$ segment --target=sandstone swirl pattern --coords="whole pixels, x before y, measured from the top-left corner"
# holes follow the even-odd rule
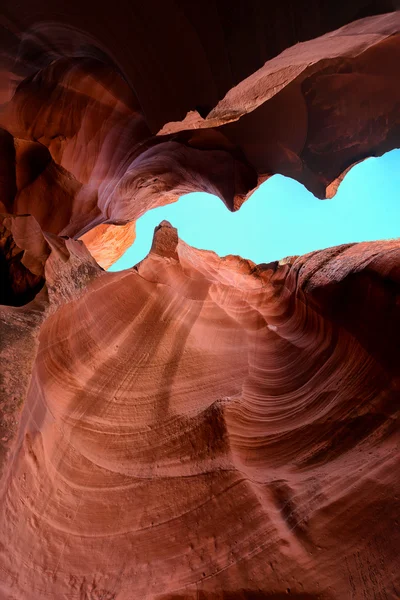
[[[134,240],[136,219],[153,207],[175,201],[181,194],[200,190],[217,194],[230,210],[237,210],[262,181],[277,172],[296,178],[321,198],[332,197],[347,170],[357,161],[400,146],[400,12],[392,12],[392,2],[347,1],[282,1],[274,6],[253,0],[115,2],[113,8],[86,0],[51,3],[4,1],[0,32],[0,600],[283,600],[390,600],[399,599],[399,478],[400,240],[346,245],[258,266],[232,255],[224,258],[186,246],[167,222],[156,230],[151,254],[137,266],[121,273],[104,272]]]
[[[39,346],[18,435],[3,481],[0,566],[3,598],[259,598],[289,593],[300,598],[391,597],[398,595],[396,533],[392,526],[398,507],[396,414],[399,396],[398,360],[400,253],[398,241],[343,246],[276,264],[256,266],[235,257],[221,258],[178,242],[175,230],[164,222],[155,235],[152,252],[136,269],[119,273],[98,273],[82,294],[55,309],[41,328]],[[49,280],[58,276],[51,273],[52,254],[47,269]],[[361,305],[360,296],[368,296],[368,304]]]
[[[203,191],[218,195],[230,210],[237,210],[259,184],[276,172],[295,178],[320,198],[332,197],[345,173],[353,164],[371,155],[379,155],[400,145],[398,65],[400,60],[400,11],[357,20],[329,33],[289,47],[272,48],[269,57],[216,99],[204,116],[194,109],[200,103],[202,94],[188,74],[181,74],[180,86],[192,87],[200,95],[188,105],[186,95],[175,92],[176,110],[164,103],[168,92],[162,82],[178,65],[165,62],[164,48],[160,49],[154,62],[142,50],[131,63],[125,54],[118,64],[101,48],[93,46],[93,38],[67,24],[42,23],[33,26],[14,40],[15,47],[0,52],[0,148],[3,158],[0,167],[0,212],[33,215],[44,232],[82,238],[101,266],[107,267],[129,247],[134,238],[134,221],[151,208],[173,202],[186,192]],[[151,94],[143,89],[145,78],[136,74],[136,61],[144,61],[143,69],[153,88]],[[211,75],[204,84],[204,94],[212,95],[217,83]],[[193,55],[195,78],[204,67],[202,58]],[[165,70],[163,77],[150,79],[156,62]],[[211,56],[210,70],[221,55],[221,49]],[[170,119],[177,109],[182,121]],[[67,6],[60,18],[68,18]],[[155,109],[154,97],[162,98]],[[116,234],[115,225],[125,226]],[[131,70],[136,76],[129,80],[128,74]],[[0,51],[5,44],[0,37]]]

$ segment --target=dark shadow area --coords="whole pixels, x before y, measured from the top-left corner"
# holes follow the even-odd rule
[[[15,306],[15,307],[22,306],[32,301],[43,286],[45,281],[43,277],[39,275],[35,275],[24,266],[21,261],[24,251],[19,248],[15,242],[11,233],[4,225],[0,224],[0,278],[2,283],[0,287],[0,305]]]

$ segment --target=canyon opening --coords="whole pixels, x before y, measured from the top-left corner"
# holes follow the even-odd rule
[[[357,165],[346,175],[333,199],[323,202],[318,201],[307,189],[296,181],[277,174],[262,184],[237,212],[231,213],[216,196],[199,192],[181,197],[176,203],[151,210],[136,221],[134,243],[108,270],[119,271],[133,266],[145,258],[150,251],[155,227],[163,221],[169,221],[178,231],[179,237],[188,244],[197,248],[216,252],[219,256],[238,255],[257,264],[271,262],[290,256],[299,255],[346,243],[391,239],[399,237],[400,205],[397,197],[400,181],[400,150],[394,150],[378,158],[370,158]]]
[[[400,254],[399,225],[400,95],[400,15],[393,0],[282,0],[273,3],[256,0],[116,0],[111,4],[82,0],[2,0],[0,18],[0,600],[312,600],[396,600],[400,598],[399,561]]]

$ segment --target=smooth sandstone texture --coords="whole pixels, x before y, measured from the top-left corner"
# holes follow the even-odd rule
[[[222,257],[186,246],[167,222],[156,230],[151,254],[133,269],[118,273],[104,272],[134,240],[135,220],[148,209],[173,201],[186,192],[201,190],[217,194],[231,210],[237,210],[254,188],[274,172],[294,176],[320,197],[331,197],[351,164],[399,145],[399,85],[400,19],[391,2],[281,2],[274,7],[254,1],[113,3],[113,13],[88,1],[49,4],[23,1],[17,5],[6,2],[0,30],[0,275],[0,600],[283,600],[393,600],[400,597],[398,566],[400,345],[400,244],[398,240],[346,245],[259,266],[234,256]]]
[[[18,53],[18,75],[23,76],[27,70],[34,71],[59,55],[92,58],[108,63],[113,62],[136,95],[154,133],[168,122],[182,119],[189,110],[199,109],[203,116],[213,109],[228,91],[288,47],[319,36],[361,18],[393,11],[397,7],[397,0],[338,0],[334,3],[323,0],[284,0],[274,3],[255,0],[205,0],[201,2],[190,0],[148,0],[144,2],[136,0],[116,0],[111,7],[93,0],[60,0],[53,2],[45,0],[2,0],[1,41],[6,49],[7,65],[12,64],[13,52],[23,42]]]
[[[256,265],[235,257],[220,258],[209,252],[195,250],[177,240],[176,231],[165,223],[156,233],[152,252],[137,268],[118,273],[97,272],[78,251],[70,274],[83,269],[95,273],[83,293],[66,290],[53,253],[46,267],[50,290],[64,290],[65,301],[42,325],[29,391],[22,412],[18,435],[3,479],[0,560],[3,597],[40,599],[47,598],[280,598],[287,593],[299,598],[395,598],[399,591],[397,561],[400,536],[394,524],[398,514],[398,465],[399,334],[400,244],[396,241],[341,246],[271,265]]]
[[[32,214],[44,231],[74,237],[89,236],[84,239],[100,263],[109,267],[132,243],[132,231],[116,236],[112,253],[103,239],[108,236],[100,225],[127,225],[151,208],[176,201],[183,194],[200,190],[218,195],[230,210],[237,210],[258,185],[274,173],[280,173],[297,179],[320,198],[332,197],[345,173],[352,165],[370,155],[379,155],[400,145],[398,65],[400,61],[400,11],[362,19],[315,39],[299,43],[271,57],[256,71],[234,86],[205,113],[199,106],[201,102],[185,105],[187,117],[172,123],[166,99],[167,93],[158,79],[152,80],[165,120],[155,129],[151,109],[141,91],[143,76],[131,81],[119,65],[102,51],[88,35],[66,26],[38,25],[21,36],[11,61],[9,49],[0,60],[5,65],[0,80],[5,102],[0,106],[0,145],[3,157],[0,176],[2,210],[16,214]],[[180,87],[192,85],[183,71]],[[196,77],[200,77],[196,61],[201,59],[193,54]],[[176,91],[177,106],[186,99]],[[160,52],[156,59],[163,65],[166,57]],[[164,65],[167,72],[175,65]]]

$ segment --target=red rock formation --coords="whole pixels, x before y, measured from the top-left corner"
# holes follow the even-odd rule
[[[135,238],[135,223],[134,221],[123,226],[101,224],[85,233],[81,238],[89,249],[91,254],[102,268],[107,269],[117,261],[128,247],[133,245]]]
[[[38,224],[33,217],[27,216],[0,217],[0,260],[1,278],[0,305],[20,306],[26,304],[35,297],[44,284],[44,264],[47,258],[49,251],[46,241]]]
[[[274,9],[256,2],[173,2],[115,5],[115,20],[87,0],[58,7],[22,5],[18,27],[12,6],[5,7],[0,108],[1,271],[0,346],[0,600],[143,600],[237,600],[269,598],[386,600],[399,597],[398,460],[400,241],[350,244],[260,266],[236,257],[224,258],[186,246],[166,222],[156,231],[151,254],[133,269],[115,274],[103,271],[133,242],[135,220],[149,208],[176,200],[183,193],[200,189],[218,194],[230,209],[237,209],[257,183],[276,171],[296,177],[321,197],[333,194],[345,170],[369,154],[378,154],[399,144],[399,15],[395,13],[364,19],[316,39],[311,39],[349,21],[393,8],[368,2],[281,3]],[[75,29],[90,14],[87,35]]]
[[[23,43],[18,53],[18,77],[34,72],[56,56],[87,57],[109,63],[111,59],[134,90],[153,133],[169,121],[182,119],[188,111],[199,108],[204,117],[228,91],[262,66],[267,61],[294,44],[317,37],[357,19],[391,11],[396,7],[396,0],[337,0],[334,4],[321,0],[282,0],[276,3],[262,2],[255,0],[208,0],[200,3],[189,0],[150,0],[146,2],[118,0],[111,6],[90,0],[49,2],[45,0],[20,0],[17,4],[11,0],[3,0],[0,42],[5,49],[8,66],[22,33]],[[8,77],[3,87],[10,83]]]
[[[277,598],[287,592],[301,598],[395,598],[400,588],[396,566],[399,537],[393,524],[397,514],[399,486],[395,470],[398,448],[396,420],[399,393],[398,352],[399,314],[396,304],[400,280],[400,243],[382,242],[344,246],[317,252],[282,265],[257,266],[235,257],[221,258],[178,242],[175,230],[165,225],[158,230],[151,254],[135,269],[119,273],[99,273],[78,255],[64,278],[53,254],[46,267],[49,288],[68,301],[45,320],[16,444],[10,453],[4,478],[0,554],[3,594],[19,598],[74,597],[139,598]],[[94,273],[84,291],[64,291],[77,272]]]
[[[11,74],[18,83],[17,71],[25,71],[25,76],[0,111],[0,124],[4,129],[1,142],[6,158],[4,165],[4,202],[7,211],[33,214],[44,230],[77,238],[100,224],[125,224],[136,219],[150,208],[175,201],[184,193],[201,190],[218,195],[232,211],[237,209],[256,186],[275,172],[296,178],[321,198],[333,195],[344,173],[355,163],[370,155],[378,155],[400,144],[398,66],[400,55],[400,13],[390,13],[351,23],[336,31],[287,49],[229,91],[204,119],[193,110],[182,122],[166,123],[155,137],[151,113],[135,82],[130,88],[116,67],[88,46],[89,40],[76,33],[69,45],[65,42],[66,31],[55,29],[61,37],[56,44],[50,27],[37,30],[32,42],[41,59],[31,57],[32,49],[24,40]],[[97,229],[100,237],[91,234],[93,248],[101,244],[102,229]],[[130,243],[129,235],[119,249],[121,255]],[[165,105],[164,119],[170,116]]]

